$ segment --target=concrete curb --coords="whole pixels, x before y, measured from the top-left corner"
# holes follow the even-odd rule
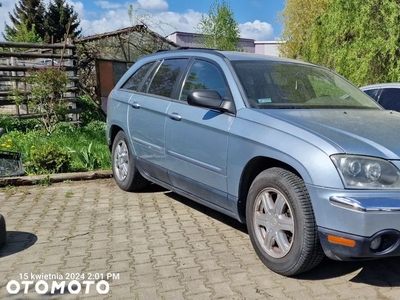
[[[79,172],[69,173],[53,174],[39,175],[31,176],[9,177],[0,178],[0,187],[10,186],[31,185],[37,184],[44,181],[53,183],[57,182],[61,182],[70,180],[71,181],[88,180],[104,178],[112,178],[112,170],[107,170],[105,171],[101,171]]]

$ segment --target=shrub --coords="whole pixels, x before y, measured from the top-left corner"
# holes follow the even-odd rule
[[[58,173],[67,172],[70,170],[71,159],[71,155],[68,151],[64,150],[58,145],[54,142],[50,142],[42,145],[36,146],[31,152],[31,157],[30,164],[26,167],[33,169],[36,174]]]
[[[94,132],[101,132],[101,135],[105,137],[105,135],[106,123],[103,121],[96,120],[87,124],[84,128],[85,131]]]
[[[105,113],[103,113],[99,107],[95,105],[93,101],[89,98],[90,97],[85,95],[80,97],[80,101],[77,103],[77,107],[82,109],[79,115],[79,120],[81,121],[82,125],[86,125],[94,121],[98,121],[105,122],[106,116],[105,118]]]
[[[25,133],[30,130],[34,130],[42,126],[40,126],[40,122],[36,119],[20,119],[5,115],[0,115],[0,128],[5,128],[6,132],[11,131],[19,131]]]
[[[31,113],[37,114],[41,116],[38,120],[41,122],[48,134],[52,133],[57,123],[65,119],[65,114],[67,113],[68,109],[63,99],[63,93],[67,91],[67,85],[69,81],[68,75],[64,70],[50,67],[31,71],[25,80],[28,84],[30,94],[28,94],[27,102],[31,110]],[[21,103],[25,100],[24,95],[20,90],[14,89],[10,98],[12,100],[17,104]]]
[[[105,130],[105,123],[100,121],[94,121],[84,126],[63,122],[58,123],[52,135],[48,135],[44,129],[40,127],[34,130],[26,130],[26,132],[11,130],[7,131],[0,139],[0,150],[21,152],[25,171],[30,175],[54,172],[70,172],[94,170],[109,170],[111,167],[110,152],[107,145]]]

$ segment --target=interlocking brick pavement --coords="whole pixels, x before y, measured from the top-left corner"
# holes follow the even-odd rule
[[[294,278],[287,278],[269,271],[257,258],[247,235],[245,226],[234,220],[154,185],[140,193],[129,193],[121,191],[110,179],[57,183],[47,186],[31,186],[7,187],[0,189],[0,211],[6,218],[8,243],[0,252],[0,299],[172,299],[324,299],[400,299],[400,258],[392,258],[378,261],[349,263],[326,260],[320,266],[308,273]],[[71,284],[71,289],[60,287],[51,292],[53,282]],[[33,282],[24,294],[24,276]],[[88,290],[84,280],[93,281]],[[9,294],[18,290],[18,283],[21,289],[18,294]]]

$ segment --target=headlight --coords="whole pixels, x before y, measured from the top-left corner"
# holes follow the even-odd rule
[[[400,189],[400,184],[399,180],[400,176],[400,172],[394,165],[387,161],[382,159],[371,157],[351,155],[332,155],[331,158],[339,172],[340,176],[341,176],[346,188],[365,189]]]

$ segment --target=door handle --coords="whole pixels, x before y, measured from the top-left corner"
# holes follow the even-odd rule
[[[132,102],[134,103],[131,103],[131,106],[136,109],[139,109],[140,108],[140,104],[136,102]]]
[[[182,119],[181,115],[175,112],[171,113],[167,115],[172,119],[177,121],[181,121]]]

